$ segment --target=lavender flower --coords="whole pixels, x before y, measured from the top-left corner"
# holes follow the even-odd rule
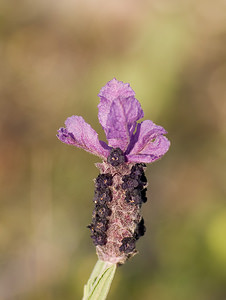
[[[151,163],[159,159],[168,151],[170,144],[169,140],[163,135],[167,133],[164,128],[155,124],[149,120],[137,123],[144,115],[143,111],[130,85],[119,81],[114,78],[110,81],[101,89],[99,94],[100,100],[98,107],[99,111],[98,115],[99,121],[105,132],[108,141],[108,145],[104,142],[99,140],[96,131],[79,116],[73,116],[68,118],[65,123],[66,128],[60,128],[57,137],[63,142],[83,149],[102,158],[104,162],[95,164],[100,171],[100,173],[95,181],[94,208],[92,218],[92,223],[88,226],[91,231],[91,236],[95,245],[99,259],[108,262],[122,264],[130,257],[136,254],[135,246],[139,237],[144,235],[145,231],[144,221],[141,215],[141,205],[147,200],[146,195],[147,180],[144,173],[146,167],[145,163]]]

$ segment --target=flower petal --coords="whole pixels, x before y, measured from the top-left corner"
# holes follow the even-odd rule
[[[114,77],[114,79],[107,83],[107,85],[101,89],[99,96],[100,96],[100,103],[98,106],[99,112],[98,116],[101,124],[104,130],[110,146],[114,147],[118,147],[124,151],[126,150],[136,125],[136,121],[142,118],[144,115],[139,102],[134,97],[135,93],[128,84],[118,81]]]
[[[81,116],[73,116],[68,118],[65,122],[66,128],[59,128],[57,137],[63,142],[67,144],[73,145],[77,147],[81,148],[95,155],[99,156],[103,158],[107,158],[109,153],[109,149],[110,149],[103,141],[99,141],[98,136],[98,135],[94,129],[87,123],[85,121]]]
[[[100,97],[100,102],[98,106],[99,111],[98,115],[99,121],[103,128],[107,127],[106,126],[108,116],[112,102],[115,99],[119,96],[126,98],[131,96],[135,97],[135,93],[132,89],[128,83],[124,83],[121,81],[119,81],[115,78],[114,78],[106,84],[100,91],[101,92],[97,95]]]
[[[170,144],[169,140],[163,135],[167,133],[164,128],[155,124],[151,120],[146,120],[138,125],[136,132],[133,136],[131,143],[133,143],[132,148],[130,145],[130,151],[127,156],[128,162],[140,162],[149,163],[154,161],[160,158],[168,151]]]

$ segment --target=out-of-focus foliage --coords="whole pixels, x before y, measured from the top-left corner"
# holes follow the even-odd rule
[[[147,176],[149,180],[148,201],[143,211],[148,233],[137,243],[140,253],[117,271],[108,300],[140,299],[179,300],[226,300],[226,193],[225,182],[226,150],[226,8],[225,1],[196,0],[120,1],[67,0],[63,1],[43,0],[2,0],[0,4],[0,251],[0,298],[6,300],[41,300],[81,299],[82,289],[97,259],[86,225],[91,221],[93,186],[92,180],[98,172],[94,165],[98,159],[81,150],[61,144],[55,136],[57,130],[69,115],[81,115],[105,138],[97,119],[98,90],[115,76],[119,80],[130,83],[143,107],[146,119],[151,119],[168,130],[172,143],[170,151],[161,161],[148,167]]]

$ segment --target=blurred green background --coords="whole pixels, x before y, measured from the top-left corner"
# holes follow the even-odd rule
[[[145,117],[166,128],[172,144],[170,150],[162,160],[148,167],[147,176],[149,181],[148,201],[142,209],[147,229],[145,237],[138,241],[137,247],[140,253],[117,270],[108,299],[153,300],[226,300],[226,294],[226,138],[226,1],[196,0],[121,1],[67,0],[61,1],[45,0],[1,0],[0,5],[0,300],[68,300],[81,299],[83,287],[97,259],[86,225],[90,222],[93,205],[92,201],[94,185],[92,180],[97,176],[98,172],[94,165],[99,159],[81,150],[62,144],[55,136],[57,129],[63,125],[66,118],[74,114],[81,115],[99,132],[100,138],[106,139],[97,118],[98,91],[113,77],[130,83],[145,112]]]

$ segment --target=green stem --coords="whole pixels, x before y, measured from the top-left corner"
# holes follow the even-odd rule
[[[87,283],[84,287],[84,292],[83,299],[81,300],[105,300],[109,291],[112,282],[116,269],[116,264],[111,264],[111,263],[98,260],[95,266]]]

